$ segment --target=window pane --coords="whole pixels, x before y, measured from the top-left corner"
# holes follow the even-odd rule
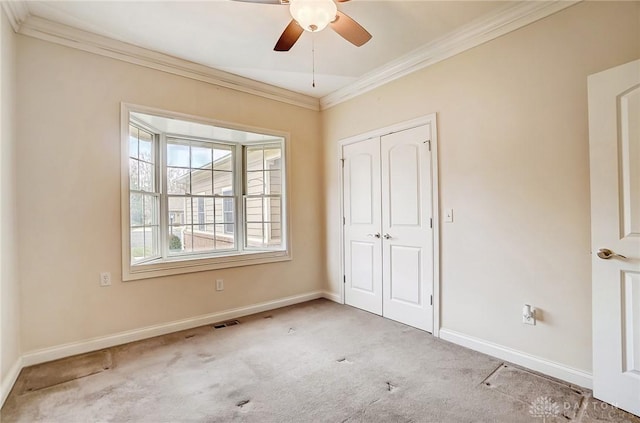
[[[201,197],[196,198],[192,198],[192,202],[193,218],[194,219],[193,223],[197,225],[194,229],[205,230],[205,198]]]
[[[167,166],[187,167],[187,169],[190,165],[189,146],[180,144],[167,143]]]
[[[155,168],[152,164],[144,162],[138,162],[139,172],[139,189],[143,191],[151,192],[155,192],[155,182],[154,184],[155,176]]]
[[[282,151],[280,147],[270,147],[265,147],[264,154],[264,158],[265,162],[264,169],[270,169],[272,170],[281,169],[281,161]]]
[[[151,227],[144,227],[144,237],[145,241],[144,250],[144,258],[151,257],[158,255],[159,245],[159,227],[155,226]]]
[[[154,162],[153,157],[153,145],[151,140],[144,140],[141,138],[139,142],[139,159],[149,162]]]
[[[143,204],[142,195],[133,193],[130,196],[130,226],[143,226]]]
[[[246,223],[246,246],[252,248],[265,247],[264,240],[263,223]]]
[[[141,141],[152,142],[153,140],[153,134],[150,132],[143,129],[139,129],[139,140]]]
[[[264,198],[265,204],[264,203],[266,214],[265,221],[270,222],[281,222],[281,199],[279,198],[270,197],[270,198]]]
[[[213,192],[213,172],[208,170],[192,170],[191,175],[191,188],[190,193],[196,195],[211,195]]]
[[[248,222],[262,222],[264,214],[263,213],[263,198],[245,198],[245,220]]]
[[[215,223],[235,223],[235,211],[234,198],[230,197],[228,198],[216,198],[215,201]]]
[[[281,188],[282,183],[281,170],[274,170],[265,172],[266,184],[265,183],[266,189],[266,194],[273,195],[277,195],[281,194],[282,189]]]
[[[144,258],[144,228],[133,228],[130,230],[131,256],[131,260],[134,261]]]
[[[215,250],[221,250],[234,249],[235,247],[234,239],[233,234],[233,225],[219,225],[215,225],[215,232],[216,230],[215,239]],[[227,233],[227,229],[230,226],[232,231],[228,232]]]
[[[191,151],[191,168],[201,168],[212,165],[212,158],[213,150],[210,148],[192,146]]]
[[[143,195],[144,209],[144,224],[148,226],[149,225],[158,225],[158,200],[156,197],[149,195]]]
[[[185,223],[185,210],[186,210],[184,197],[168,197],[168,203],[169,225],[181,225]]]
[[[221,195],[233,195],[233,173],[224,171],[214,171],[214,194]]]
[[[130,189],[133,190],[138,190],[140,189],[139,184],[139,173],[138,168],[139,160],[129,158],[129,171]]]
[[[182,252],[183,248],[183,234],[184,226],[180,225],[170,226],[169,229],[169,241],[168,239],[169,251],[171,253],[178,253]]]
[[[185,169],[177,168],[173,168],[169,167],[167,170],[167,190],[168,194],[181,194],[190,193],[189,189],[190,181],[189,170]]]
[[[260,195],[264,193],[263,189],[264,189],[264,171],[258,171],[256,172],[247,172],[247,195]]]
[[[207,224],[211,224],[215,223],[214,208],[214,199],[212,198],[205,198],[204,201],[204,223]]]
[[[268,223],[265,227],[267,234],[268,239],[269,247],[282,247],[282,223]]]
[[[228,150],[219,149],[215,149],[213,153],[214,157],[214,170],[220,170],[231,171],[233,168],[233,156],[232,151]]]
[[[129,157],[136,158],[138,158],[138,129],[130,124],[129,131]]]
[[[263,168],[264,161],[264,156],[262,147],[254,148],[248,147],[246,151],[246,163],[247,169],[245,169],[249,171],[262,170]]]
[[[214,229],[214,225],[203,225],[200,227],[194,227],[193,236],[193,252],[199,252],[210,251],[215,249]]]
[[[248,239],[247,247],[252,248],[265,248],[267,245],[264,238],[265,236],[264,228],[264,224],[253,223],[255,224],[249,224],[248,231],[249,238]]]
[[[192,225],[186,225],[183,230],[183,251],[186,252],[192,252],[192,247],[193,229]]]

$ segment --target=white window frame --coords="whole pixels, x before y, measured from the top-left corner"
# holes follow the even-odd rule
[[[242,125],[127,103],[121,103],[121,212],[122,234],[122,261],[123,281],[128,281],[219,269],[286,261],[292,260],[292,254],[289,180],[291,180],[289,134],[284,132]],[[246,250],[242,248],[244,237],[243,195],[244,191],[244,179],[243,146],[251,143],[237,144],[235,155],[235,178],[234,183],[236,220],[234,228],[235,230],[236,250],[220,253],[167,257],[163,259],[131,264],[130,253],[130,242],[129,165],[129,125],[131,112],[144,113],[172,119],[177,119],[236,130],[262,134],[282,138],[283,154],[282,163],[282,238],[284,249],[267,251]],[[165,164],[163,147],[164,143],[160,141],[158,151],[159,168]],[[160,215],[161,234],[168,228],[167,216],[161,210]],[[165,236],[160,235],[161,243],[166,243]],[[166,181],[162,180],[161,190],[165,189]],[[261,141],[254,144],[263,144]],[[135,122],[139,126],[145,126]]]

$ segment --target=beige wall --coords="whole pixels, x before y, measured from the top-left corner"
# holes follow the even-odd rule
[[[9,35],[3,20],[3,84],[5,88],[5,39],[17,40],[17,173],[15,183],[10,164],[13,130],[5,129],[5,102],[12,98],[3,91],[2,148],[2,362],[18,355],[17,273],[20,277],[22,294],[22,350],[26,352],[322,289],[326,278],[331,292],[339,292],[339,193],[337,163],[339,139],[437,111],[440,142],[440,199],[442,208],[454,208],[455,223],[442,225],[442,326],[587,371],[591,368],[591,313],[588,148],[586,86],[587,75],[640,57],[639,3],[582,3],[541,21],[323,112],[318,120],[318,113],[25,37]],[[291,133],[293,261],[123,283],[120,279],[120,105],[121,101]],[[520,309],[526,301],[543,311],[542,321],[535,327],[520,324]],[[114,286],[99,288],[97,275],[103,271],[112,271]],[[19,242],[11,231],[17,219],[10,204],[17,204]],[[225,278],[225,292],[215,292],[215,279]],[[14,245],[18,244],[18,273],[12,268]]]
[[[18,120],[18,208],[20,215],[19,271],[24,295],[22,341],[23,351],[29,351],[281,298],[322,289],[324,283],[323,246],[323,205],[321,187],[321,144],[318,112],[292,106],[18,35]],[[291,136],[291,209],[294,261],[121,283],[120,196],[120,105],[121,101],[226,121],[289,132]],[[98,283],[100,271],[112,271],[113,286],[101,289]],[[225,279],[225,291],[216,293],[214,281],[219,278]]]
[[[455,222],[441,225],[441,302],[443,327],[587,371],[591,370],[591,298],[589,178],[586,76],[640,57],[639,2],[591,2],[580,4],[507,35],[377,89],[322,113],[325,144],[325,194],[327,198],[327,250],[329,290],[340,292],[338,146],[340,139],[437,111],[438,122],[441,208],[454,208]],[[534,327],[521,324],[521,307],[528,302],[542,311],[542,321]]]
[[[14,123],[15,117],[14,113],[16,96],[15,92],[16,38],[3,10],[0,9],[0,123],[0,384],[8,383],[5,379],[8,375],[8,371],[16,364],[20,355],[20,292],[16,267],[17,263],[16,246],[17,248],[16,222],[15,157],[16,136]],[[9,393],[3,392],[4,396]]]

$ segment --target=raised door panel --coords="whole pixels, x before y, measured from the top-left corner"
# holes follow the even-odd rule
[[[351,197],[350,206],[350,224],[373,224],[373,209],[374,205],[373,200],[373,158],[371,154],[367,153],[361,153],[351,158],[349,169],[350,177],[350,193]]]
[[[621,190],[622,216],[620,220],[622,224],[621,238],[632,236],[639,237],[640,233],[640,85],[637,85],[619,96],[618,112],[619,130],[619,154]]]
[[[422,270],[421,249],[419,248],[395,245],[390,247],[390,264],[391,264],[389,285],[390,291],[390,300],[402,302],[404,304],[415,306],[422,306],[421,279]]]
[[[389,226],[416,226],[420,225],[420,158],[419,146],[414,144],[400,144],[390,149],[388,153],[389,172],[388,187],[390,205],[389,222]]]
[[[623,371],[629,375],[640,379],[640,273],[636,272],[623,272],[622,285],[623,305],[622,309],[623,333]]]
[[[350,287],[352,289],[363,291],[367,293],[374,293],[374,268],[377,264],[375,261],[375,245],[371,243],[352,241],[350,249],[352,263],[349,281]]]

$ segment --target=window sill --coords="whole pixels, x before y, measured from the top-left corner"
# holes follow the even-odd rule
[[[292,259],[290,251],[270,251],[248,252],[237,253],[220,257],[194,258],[180,258],[158,262],[131,265],[126,262],[123,271],[123,281],[130,281],[151,278],[183,274],[221,269],[287,261]]]

